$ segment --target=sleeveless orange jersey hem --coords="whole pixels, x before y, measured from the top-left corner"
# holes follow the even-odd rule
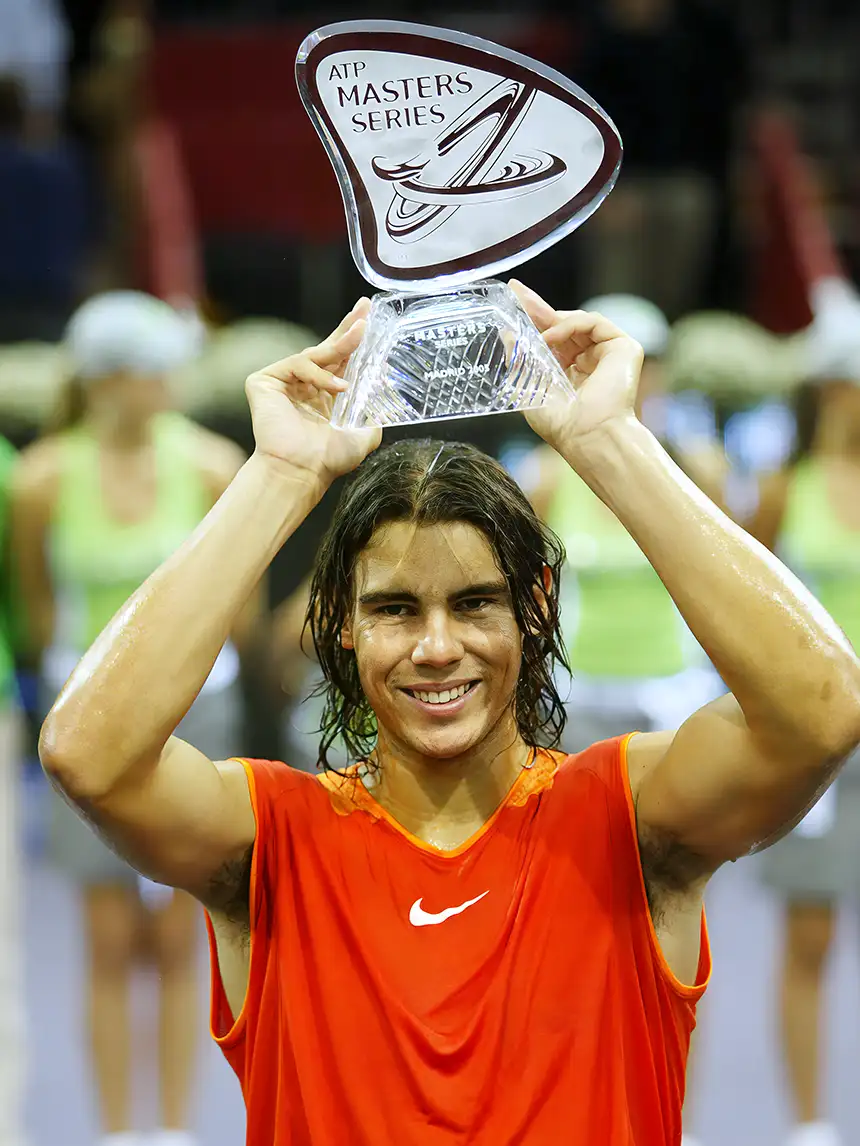
[[[698,975],[692,986],[678,982],[660,950],[647,904],[623,739],[602,742],[572,758],[541,750],[482,829],[453,852],[441,851],[411,836],[379,805],[355,773],[312,776],[269,761],[244,760],[257,826],[251,881],[250,976],[244,1007],[234,1021],[221,982],[211,922],[211,1031],[240,1081],[247,1107],[247,1146],[653,1146],[679,1146],[686,1060],[697,1005],[710,977],[710,949],[703,915]]]

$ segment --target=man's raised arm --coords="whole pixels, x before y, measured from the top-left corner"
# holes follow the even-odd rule
[[[328,421],[333,396],[345,386],[338,376],[361,337],[367,305],[364,299],[324,343],[251,376],[247,385],[257,449],[192,536],[135,593],[94,643],[69,680],[42,727],[39,756],[47,773],[111,844],[146,874],[210,900],[219,871],[245,857],[254,841],[255,825],[243,768],[236,763],[215,763],[171,735],[202,686],[236,618],[276,552],[321,497],[331,479],[355,467],[379,441],[379,433],[334,431]]]
[[[563,364],[571,367],[578,398],[529,413],[531,425],[565,458],[628,529],[662,579],[692,631],[733,694],[699,710],[672,736],[642,736],[631,742],[631,776],[636,794],[640,833],[657,833],[701,858],[704,871],[768,841],[794,824],[833,778],[840,764],[860,740],[860,663],[845,636],[813,596],[777,558],[730,520],[686,477],[632,412],[641,356],[638,346],[599,315],[576,312],[559,315],[526,289],[520,295]]]

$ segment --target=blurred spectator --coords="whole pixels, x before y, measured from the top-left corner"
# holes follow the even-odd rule
[[[62,0],[72,45],[69,52],[67,128],[89,158],[93,189],[98,198],[99,229],[96,258],[90,272],[90,289],[95,290],[134,285],[137,279],[137,249],[140,215],[140,187],[135,151],[136,134],[144,111],[144,76],[150,41],[148,0]]]
[[[171,375],[171,384],[187,413],[208,428],[225,434],[252,450],[254,445],[245,390],[245,378],[263,364],[277,361],[319,342],[319,336],[303,326],[271,318],[244,318],[212,331],[201,354]],[[298,639],[274,621],[259,631],[253,652],[242,657],[245,724],[243,743],[247,755],[265,758],[287,758],[291,764],[300,760],[292,749],[284,749],[282,741],[283,713],[301,693],[310,663],[298,651]],[[292,593],[313,559],[321,520],[329,511],[318,506],[309,525],[307,520],[276,559],[267,582],[275,602]],[[314,745],[305,737],[301,738],[301,762],[313,751]]]
[[[768,458],[785,451],[786,419],[777,412],[787,396],[793,394],[803,375],[803,335],[781,336],[772,333],[745,316],[725,311],[702,311],[688,315],[675,323],[666,361],[667,381],[671,391],[689,401],[692,396],[706,397],[721,414],[728,416],[725,425],[725,447],[732,460],[725,475],[725,507],[736,517],[745,517],[757,502],[757,474],[769,464]],[[766,404],[770,405],[772,422],[768,425]],[[746,441],[738,440],[743,431]]]
[[[537,510],[560,536],[567,551],[566,579],[562,586],[562,616],[573,679],[567,684],[569,721],[562,746],[569,752],[579,751],[594,742],[632,730],[651,731],[677,727],[694,709],[721,691],[704,655],[683,622],[663,584],[634,541],[585,483],[548,448],[540,447],[537,484],[531,496]],[[661,362],[669,340],[669,324],[659,308],[641,298],[622,295],[591,299],[582,308],[602,313],[641,343],[646,354],[638,400],[640,416],[661,436],[664,375]],[[713,455],[713,444],[699,441],[690,450],[686,468],[701,472],[700,481],[719,503],[723,473],[697,464],[697,455]]]
[[[10,578],[8,511],[9,481],[16,453],[5,438],[0,437],[0,544],[2,551],[0,570],[0,747],[0,1017],[0,1146],[23,1146],[25,1140],[22,1103],[26,1053],[25,1018],[23,1008],[22,937],[20,905],[22,871],[21,858],[22,836],[19,794],[21,775],[21,722],[16,693],[12,646],[14,614]]]
[[[601,0],[585,18],[577,57],[570,69],[571,77],[602,105],[620,130],[625,156],[617,187],[583,229],[577,241],[583,254],[583,286],[588,293],[628,292],[652,299],[672,320],[701,303],[719,231],[726,232],[726,194],[734,125],[748,89],[743,48],[729,15],[701,0]]]
[[[0,10],[0,78],[14,80],[20,90],[23,115],[22,130],[31,139],[54,135],[65,95],[68,37],[62,17],[53,0],[3,0]]]
[[[274,612],[271,634],[270,656],[271,664],[270,674],[283,715],[281,733],[284,758],[291,766],[307,772],[316,772],[318,762],[318,749],[323,712],[323,700],[315,693],[322,680],[310,634],[303,631],[312,580],[309,576]],[[349,763],[341,745],[335,745],[330,756],[336,767],[344,767]]]
[[[813,591],[856,648],[860,649],[860,374],[860,300],[840,319],[829,309],[815,321],[809,335],[811,377],[796,395],[797,435],[794,455],[786,468],[764,480],[758,509],[749,530],[784,560]],[[860,754],[854,753],[835,782],[795,829],[762,856],[763,879],[784,899],[785,921],[780,1000],[782,1046],[798,1125],[789,1141],[792,1146],[840,1146],[841,1140],[834,1125],[824,1119],[821,1102],[823,982],[840,903],[855,903],[860,885]]]
[[[46,709],[83,653],[132,592],[193,530],[233,477],[242,461],[238,448],[170,410],[163,374],[198,349],[199,327],[156,300],[130,291],[91,298],[72,319],[66,341],[74,370],[55,431],[25,452],[18,467],[13,505],[14,545],[34,655],[41,654]],[[132,1031],[129,1010],[130,976],[141,946],[158,967],[160,994],[161,1137],[152,1138],[153,1146],[184,1146],[194,1065],[200,1033],[196,971],[197,908],[189,897],[141,880],[58,798],[53,799],[50,845],[54,860],[82,886],[88,947],[89,1034],[106,1142],[129,1146]],[[234,645],[227,643],[178,733],[215,760],[232,755],[239,739],[238,658]],[[251,602],[242,630],[248,632],[256,602]]]
[[[77,292],[79,269],[85,248],[85,197],[81,171],[74,151],[60,141],[36,144],[26,136],[27,109],[24,89],[16,79],[0,78],[0,342],[33,338],[57,338]]]

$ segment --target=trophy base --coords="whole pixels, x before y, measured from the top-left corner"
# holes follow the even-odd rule
[[[331,422],[340,428],[379,427],[403,425],[529,409],[542,405],[553,392],[575,393],[568,378],[508,286],[500,281],[486,280],[453,291],[433,294],[390,292],[374,296],[365,334],[345,373],[350,388],[336,400]]]

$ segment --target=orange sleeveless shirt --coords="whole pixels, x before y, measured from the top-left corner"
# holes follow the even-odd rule
[[[212,931],[212,1033],[239,1079],[247,1107],[247,1146],[632,1146],[678,1146],[686,1060],[698,1002],[711,970],[704,917],[697,983],[686,987],[675,978],[660,953],[646,900],[626,764],[626,739],[602,742],[575,757],[542,751],[483,829],[455,851],[442,852],[402,830],[358,780],[304,774],[279,763],[245,760],[257,826],[252,870],[250,974],[246,1002],[235,1023],[221,983]]]

